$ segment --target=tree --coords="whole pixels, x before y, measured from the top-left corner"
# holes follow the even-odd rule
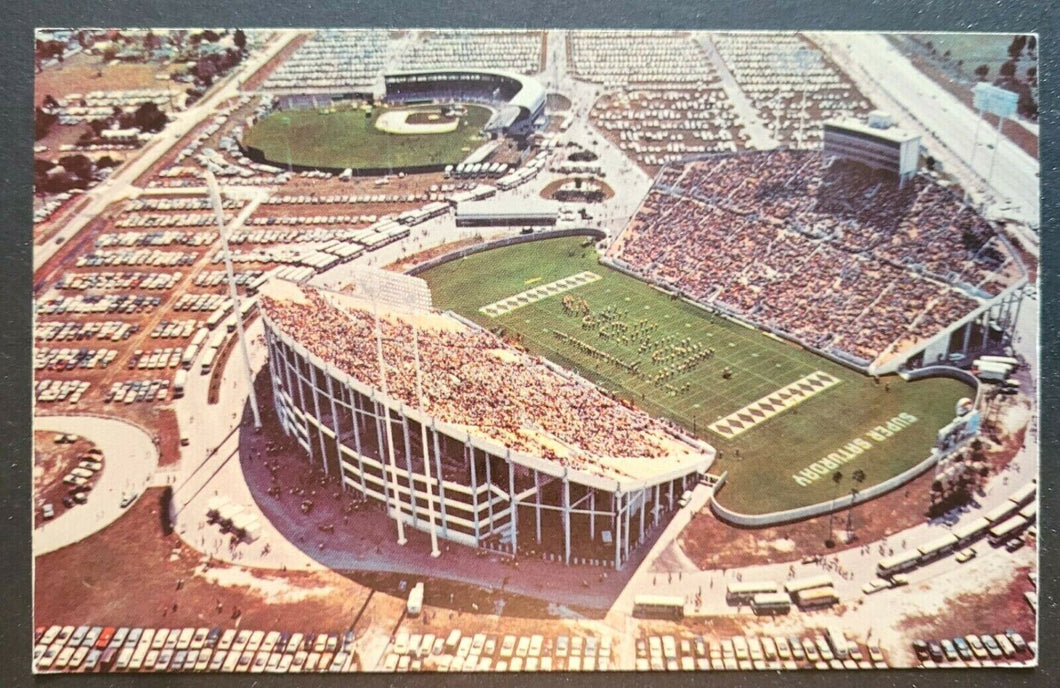
[[[35,109],[35,140],[38,140],[46,136],[51,128],[58,120],[58,115],[54,113],[49,113],[39,107]]]
[[[1023,35],[1015,35],[1008,49],[1008,53],[1012,59],[1018,59],[1027,43],[1027,37]]]
[[[238,48],[240,52],[245,52],[246,46],[246,36],[245,32],[241,29],[236,29],[233,35],[233,39],[234,45]]]
[[[985,81],[989,72],[989,68],[986,64],[982,64],[973,71],[979,77],[980,81]]]
[[[1027,79],[1033,81],[1035,78],[1036,80],[1037,70],[1036,66],[1032,66],[1027,68],[1026,73]]]
[[[1037,44],[1036,36],[1032,34],[1027,37],[1027,42],[1026,46],[1029,51],[1035,51]]]
[[[164,128],[168,120],[165,114],[159,109],[158,105],[152,102],[146,102],[138,107],[134,114],[133,119],[134,126],[145,132],[157,132]]]
[[[58,162],[63,168],[82,181],[87,182],[92,180],[95,168],[94,164],[91,159],[84,155],[80,154],[72,154],[60,158]]]
[[[833,508],[829,511],[828,534],[825,545],[829,547],[834,546],[834,540],[832,535],[833,531],[834,504],[835,500],[838,496],[838,487],[844,475],[840,471],[836,471],[832,477],[833,483],[837,486],[837,491],[836,495],[833,499]]]
[[[999,70],[1000,76],[1005,77],[1011,78],[1015,75],[1016,69],[1016,64],[1015,60],[1009,60],[1002,64]]]
[[[860,468],[854,471],[852,475],[855,486],[851,488],[851,493],[852,499],[848,512],[847,531],[848,535],[852,535],[853,531],[852,526],[852,517],[854,504],[860,491],[861,484],[866,480],[866,473]]]

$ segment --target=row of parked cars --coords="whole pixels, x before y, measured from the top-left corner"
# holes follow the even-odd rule
[[[553,639],[540,634],[526,635],[463,634],[459,629],[453,629],[447,636],[402,632],[396,634],[382,659],[381,670],[389,672],[425,671],[448,672],[551,671],[582,671],[605,670],[611,668],[612,654],[612,640],[610,636],[573,636],[561,635]]]
[[[164,401],[168,398],[170,384],[169,380],[163,379],[149,380],[114,381],[103,398],[106,403],[124,403]]]
[[[119,321],[99,321],[87,322],[65,321],[38,321],[35,328],[35,338],[44,341],[78,341],[94,338],[107,341],[121,341],[129,338],[139,330],[139,325],[134,323],[126,323]]]
[[[38,672],[146,672],[209,671],[263,673],[340,672],[357,670],[359,665],[353,632],[337,633],[285,633],[263,630],[207,628],[164,629],[88,626],[56,626],[35,629],[34,664]]]
[[[875,645],[867,645],[864,652],[859,644],[834,631],[828,631],[802,637],[794,636],[736,636],[711,642],[698,635],[691,638],[676,638],[671,635],[641,637],[636,640],[636,667],[638,671],[745,670],[794,670],[804,667],[823,669],[862,669],[885,668],[889,666],[881,649]]]
[[[918,660],[926,666],[935,666],[956,663],[993,662],[1008,660],[1019,661],[1030,659],[1033,654],[1033,649],[1016,630],[1009,629],[1002,633],[990,634],[971,634],[951,639],[931,640],[917,639],[913,641],[912,646]]]

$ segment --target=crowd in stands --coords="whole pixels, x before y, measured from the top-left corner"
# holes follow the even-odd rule
[[[687,33],[658,33],[646,31],[572,31],[569,35],[568,50],[573,76],[598,83],[609,89],[635,84],[701,86],[716,80],[716,75],[702,50]]]
[[[992,226],[950,191],[921,175],[900,190],[894,178],[850,162],[825,159],[819,152],[781,150],[769,152],[717,156],[664,169],[637,216],[609,253],[646,277],[673,285],[691,298],[721,306],[748,319],[793,335],[811,346],[843,352],[870,363],[893,343],[897,346],[930,337],[977,307],[976,298],[993,296],[1010,283],[1014,260]]]
[[[814,148],[821,144],[821,130],[818,125],[822,120],[864,115],[873,107],[857,90],[838,69],[828,62],[819,50],[799,35],[772,33],[720,33],[711,35],[714,44],[743,92],[747,95],[778,143],[799,148]]]
[[[587,384],[565,378],[538,360],[503,343],[491,334],[479,330],[420,327],[419,339],[426,410],[431,416],[448,423],[475,428],[477,432],[512,449],[560,461],[565,465],[588,468],[607,457],[663,457],[693,450],[667,437],[664,426],[643,412],[626,407]],[[309,351],[363,383],[376,388],[381,386],[375,346],[373,315],[352,307],[339,307],[313,290],[305,290],[305,302],[263,296],[263,310],[277,327],[304,345]],[[381,319],[390,396],[417,408],[412,325],[387,315]]]

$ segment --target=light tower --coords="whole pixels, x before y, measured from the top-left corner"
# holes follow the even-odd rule
[[[243,323],[241,305],[234,279],[233,268],[227,238],[227,231],[219,187],[216,178],[208,169],[204,174],[208,186],[210,199],[217,220],[229,289],[229,296],[233,303],[237,329],[237,337],[240,343],[249,391],[249,398],[254,420],[255,429],[261,430],[260,415],[253,386],[253,376]],[[236,219],[235,223],[238,227],[254,211],[264,198],[264,194],[256,194]]]

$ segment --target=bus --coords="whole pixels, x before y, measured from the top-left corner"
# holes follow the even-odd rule
[[[190,369],[194,360],[198,354],[199,350],[199,345],[192,343],[186,348],[181,357],[181,363],[184,369]]]
[[[826,632],[826,636],[834,654],[837,659],[844,660],[847,658],[849,651],[849,643],[845,635],[840,629],[835,626],[830,626]]]
[[[424,582],[419,582],[415,584],[410,592],[407,602],[407,612],[409,616],[417,616],[422,610],[424,595]]]
[[[976,539],[986,532],[990,528],[990,523],[986,518],[980,517],[964,525],[956,527],[952,531],[953,535],[957,538],[959,546],[962,546]]]
[[[1018,359],[1014,357],[987,355],[978,357],[977,361],[1000,364],[1009,366],[1014,370],[1019,368],[1020,363]]]
[[[791,603],[791,598],[787,593],[781,592],[773,592],[769,593],[760,593],[755,595],[751,600],[750,605],[753,612],[758,615],[773,614],[785,614],[790,611]]]
[[[785,583],[784,589],[788,594],[793,594],[799,591],[808,589],[833,586],[833,580],[828,574],[821,574],[821,575],[792,580]]]
[[[650,595],[638,595],[634,597],[633,610],[633,617],[638,618],[650,618],[680,620],[684,617],[684,598],[680,596]]]
[[[1009,501],[1016,505],[1021,507],[1031,502],[1036,494],[1036,483],[1030,483],[1019,489],[1009,497]]]
[[[997,547],[1002,545],[1020,532],[1029,525],[1028,520],[1021,516],[1017,515],[991,528],[989,532],[989,541],[992,546]]]
[[[213,366],[218,350],[214,348],[209,348],[204,355],[201,366],[201,373],[204,375],[209,374]]]
[[[809,608],[830,607],[838,602],[838,597],[833,587],[830,585],[819,587],[800,590],[795,593],[795,603],[801,608],[805,609]]]
[[[231,304],[225,304],[214,310],[206,322],[206,326],[209,330],[213,330],[218,326],[231,310]]]
[[[958,543],[958,538],[952,532],[947,534],[921,546],[917,550],[920,554],[920,562],[923,563],[935,558],[945,555],[954,549]]]
[[[184,396],[186,381],[187,383],[187,370],[182,368],[178,370],[175,376],[173,386],[173,394],[174,398],[180,398]]]
[[[777,593],[779,589],[778,583],[771,581],[750,581],[748,582],[738,582],[729,584],[726,593],[726,599],[728,603],[737,605],[744,604],[748,602],[757,595],[762,594]]]
[[[877,565],[877,570],[879,577],[886,578],[896,573],[906,571],[916,567],[920,559],[920,552],[917,550],[907,550],[898,553],[890,557],[880,560]]]
[[[1018,505],[1010,500],[1007,500],[983,516],[993,525],[995,525],[1005,520],[1019,509]]]
[[[1035,522],[1037,515],[1037,503],[1032,503],[1022,508],[1018,513],[1019,516],[1027,520],[1029,526]]]
[[[196,331],[190,343],[191,346],[200,347],[206,339],[209,333],[209,328],[203,327],[199,327]]]

